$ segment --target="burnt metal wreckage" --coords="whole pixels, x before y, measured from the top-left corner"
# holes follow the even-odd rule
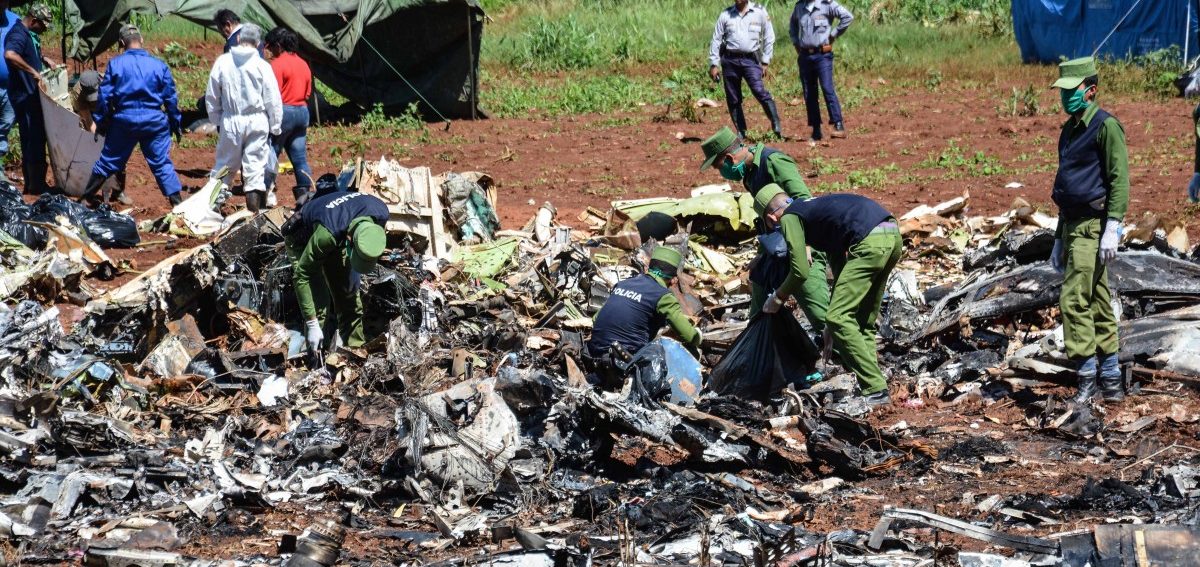
[[[520,230],[500,230],[486,175],[441,175],[384,161],[356,163],[341,175],[342,188],[381,195],[393,210],[388,253],[364,280],[368,344],[306,358],[281,230],[289,211],[278,209],[250,218],[220,215],[221,187],[207,187],[194,203],[146,226],[211,236],[211,241],[179,252],[126,283],[101,293],[83,279],[100,265],[62,248],[5,247],[0,313],[0,528],[10,559],[107,565],[361,564],[569,566],[606,565],[1186,565],[1196,557],[1200,518],[1200,451],[1182,437],[1155,446],[1141,434],[1160,423],[1195,424],[1194,404],[1120,424],[1101,408],[1075,406],[1059,398],[1068,372],[1053,314],[1057,281],[1046,265],[1048,218],[1020,205],[998,217],[965,217],[968,197],[905,214],[906,255],[890,281],[881,326],[881,354],[897,404],[905,409],[1019,407],[1014,438],[957,428],[879,422],[856,394],[855,378],[816,351],[802,323],[787,313],[770,322],[744,320],[748,294],[741,267],[754,254],[745,197],[724,187],[701,188],[693,198],[617,202],[609,212],[590,209],[569,229],[548,203]],[[1132,393],[1156,380],[1193,387],[1200,382],[1195,356],[1200,264],[1153,236],[1129,242],[1112,271],[1122,310],[1122,353]],[[688,267],[675,291],[707,336],[699,362],[667,336],[640,353],[619,384],[595,385],[582,352],[591,318],[616,282],[642,269],[648,248],[659,242],[686,250]],[[1087,459],[1129,463],[1117,476],[1090,480],[1076,493],[1005,490],[972,481],[954,504],[967,518],[889,505],[888,482],[934,485]],[[877,502],[876,522],[831,524],[817,515],[855,501]],[[83,318],[66,331],[57,304],[85,304]],[[772,359],[766,366],[738,354],[749,350]]]

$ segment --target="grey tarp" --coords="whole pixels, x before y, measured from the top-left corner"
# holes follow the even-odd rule
[[[222,8],[233,9],[247,22],[254,22],[269,30],[278,25],[293,29],[301,38],[301,50],[320,81],[355,103],[368,108],[379,102],[390,111],[400,111],[419,99],[414,88],[438,111],[448,117],[474,117],[477,113],[477,72],[484,13],[475,0],[65,0],[65,28],[71,36],[67,49],[73,59],[84,60],[115,45],[118,28],[134,12],[163,16],[176,15],[211,28],[211,18]],[[412,84],[412,88],[391,69],[389,64]]]

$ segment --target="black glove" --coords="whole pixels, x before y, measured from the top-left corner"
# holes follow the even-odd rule
[[[183,135],[182,127],[181,129],[178,125],[173,125],[170,129],[176,143],[177,144],[181,143]]]

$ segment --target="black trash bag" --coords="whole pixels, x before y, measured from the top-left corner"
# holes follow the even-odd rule
[[[657,402],[669,398],[671,394],[671,387],[668,377],[668,366],[666,353],[661,343],[657,341],[653,341],[638,351],[626,365],[624,371],[624,376],[632,380],[629,398],[644,406],[657,407]]]
[[[116,212],[105,203],[93,211],[89,210],[86,214],[81,216],[79,224],[91,239],[103,248],[132,248],[140,243],[140,237],[138,233],[136,221],[130,216]]]
[[[820,352],[790,311],[782,310],[774,314],[761,313],[752,320],[711,373],[707,385],[709,390],[719,395],[730,395],[749,400],[767,401],[790,384],[804,385],[805,378],[814,372]]]
[[[57,216],[66,217],[73,225],[82,226],[82,220],[92,212],[84,205],[75,202],[60,194],[42,194],[32,206],[33,219],[41,222],[54,223]]]
[[[790,269],[790,263],[787,243],[781,231],[777,229],[760,235],[757,238],[763,250],[758,255],[749,275],[749,280],[769,290],[777,289],[785,281]]]
[[[33,250],[43,250],[48,242],[48,235],[45,229],[30,224],[26,222],[32,215],[29,207],[23,203],[10,205],[6,203],[0,205],[0,229]]]

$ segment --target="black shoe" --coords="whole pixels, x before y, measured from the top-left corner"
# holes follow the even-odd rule
[[[1102,396],[1105,402],[1119,402],[1125,399],[1124,385],[1122,376],[1119,373],[1114,375],[1106,375],[1102,374],[1099,378],[1099,383]]]
[[[823,136],[822,131],[820,127],[814,127],[812,131],[812,135],[810,136],[809,140],[814,142],[823,140]]]
[[[181,193],[178,192],[167,196],[167,199],[172,207],[181,204],[182,200]]]
[[[872,394],[863,396],[864,402],[870,407],[877,407],[891,404],[892,402],[889,392],[886,389]]]
[[[265,192],[261,191],[251,191],[246,193],[245,197],[247,210],[253,213],[257,213],[263,206],[265,199]]]
[[[107,176],[92,173],[85,188],[81,199],[90,207],[94,208],[104,202],[100,193],[101,188],[107,180]]]
[[[1091,357],[1080,362],[1077,372],[1077,394],[1071,399],[1074,403],[1082,405],[1088,403],[1099,394],[1099,390],[1097,382],[1097,365],[1095,357]]]
[[[834,131],[831,137],[838,138],[845,138],[847,135],[845,131],[844,126],[842,122],[838,122],[834,124]]]

